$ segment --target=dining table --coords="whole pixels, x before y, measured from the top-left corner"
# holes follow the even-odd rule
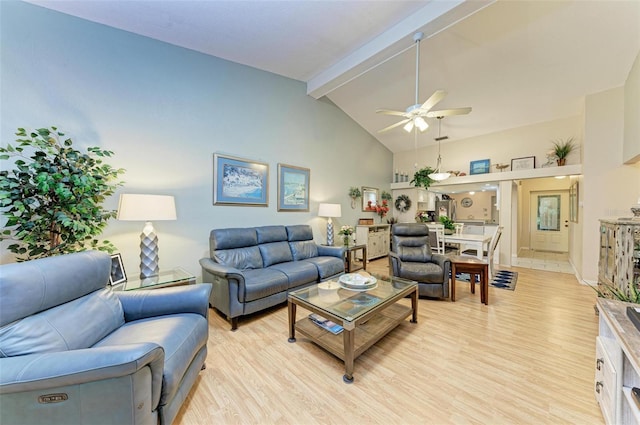
[[[457,234],[455,233],[450,235],[445,233],[444,239],[446,243],[456,243],[461,245],[465,245],[476,250],[477,254],[477,258],[483,259],[483,254],[485,250],[485,245],[488,252],[488,246],[492,238],[492,235],[488,235],[468,234],[463,233]]]

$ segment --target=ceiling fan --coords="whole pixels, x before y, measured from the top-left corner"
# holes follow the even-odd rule
[[[468,107],[431,111],[431,109],[446,96],[446,92],[442,90],[435,91],[423,104],[419,104],[418,98],[419,94],[419,58],[420,50],[419,48],[420,42],[424,36],[423,32],[418,32],[413,36],[416,46],[416,82],[415,103],[407,108],[405,112],[385,109],[379,109],[375,111],[382,114],[400,116],[404,117],[404,119],[377,132],[382,133],[388,131],[397,127],[402,126],[405,131],[410,132],[415,128],[423,132],[427,130],[429,126],[424,118],[442,117],[454,115],[462,115],[470,113],[472,108]]]

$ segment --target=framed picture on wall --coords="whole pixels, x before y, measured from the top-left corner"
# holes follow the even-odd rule
[[[309,207],[310,170],[306,168],[283,164],[278,163],[278,211],[294,211],[309,212]]]
[[[471,161],[470,164],[470,175],[481,174],[489,173],[490,171],[490,160],[488,159],[484,159],[482,160]]]
[[[266,163],[230,156],[214,153],[213,191],[214,205],[230,205],[257,206],[268,207],[268,175],[269,167]]]
[[[578,222],[578,215],[579,195],[579,191],[578,193],[579,187],[578,183],[577,181],[570,185],[569,196],[569,209],[570,221],[576,223]]]
[[[120,253],[116,253],[118,254],[111,255],[111,269],[109,281],[109,285],[116,285],[120,283],[125,282],[127,279],[123,264],[122,258]]]
[[[535,168],[535,156],[516,158],[511,160],[511,171],[526,170]]]

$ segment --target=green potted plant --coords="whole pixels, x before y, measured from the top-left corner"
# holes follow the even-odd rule
[[[14,159],[14,168],[0,170],[0,206],[7,220],[5,228],[0,235],[0,240],[17,241],[7,247],[20,261],[91,249],[114,252],[115,248],[108,240],[100,241],[95,237],[102,233],[109,219],[116,217],[116,211],[103,209],[102,204],[122,183],[116,180],[125,170],[114,168],[103,162],[103,158],[112,156],[113,152],[95,147],[88,147],[85,154],[73,148],[71,139],[60,140],[65,135],[55,127],[38,129],[28,133],[24,128],[18,128],[16,145],[9,144],[5,147],[0,147],[0,160]]]
[[[440,223],[444,225],[445,230],[452,232],[455,230],[455,225],[454,221],[449,218],[449,217],[445,215],[441,215],[439,218]]]
[[[423,187],[426,189],[435,181],[428,176],[435,171],[431,168],[427,166],[415,172],[413,179],[409,182],[415,185],[415,187]]]
[[[552,142],[554,147],[554,154],[555,154],[558,166],[562,166],[566,164],[566,159],[571,152],[576,148],[575,139],[572,137],[565,140],[561,139],[556,140]]]
[[[350,187],[348,194],[351,199],[351,208],[355,210],[356,204],[356,200],[362,196],[360,189],[357,187]]]

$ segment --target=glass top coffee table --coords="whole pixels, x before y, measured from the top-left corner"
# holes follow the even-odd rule
[[[348,383],[353,382],[354,360],[411,315],[411,323],[417,323],[418,287],[416,282],[394,277],[375,276],[375,285],[371,289],[355,290],[346,289],[338,279],[324,282],[290,292],[288,298],[289,342],[295,342],[296,331],[305,336],[315,343],[345,362],[345,374],[342,379]],[[332,330],[326,330],[307,316],[296,322],[296,311],[298,305],[312,313],[332,322],[336,325]],[[407,296],[411,296],[411,307],[397,302]],[[355,275],[372,276],[365,272],[343,275],[349,277]],[[367,286],[373,286],[370,279]],[[350,279],[341,277],[344,282]]]

